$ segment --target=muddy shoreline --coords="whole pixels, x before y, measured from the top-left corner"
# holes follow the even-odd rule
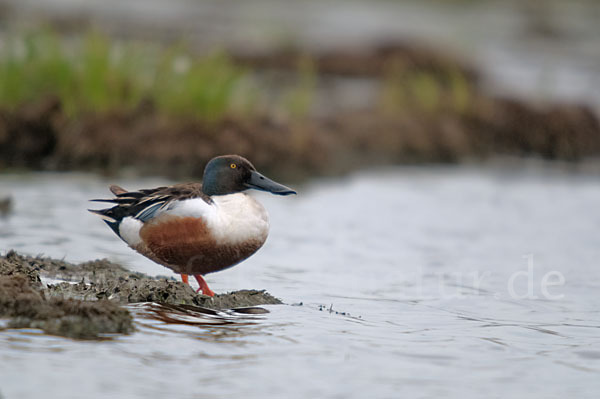
[[[171,278],[151,277],[127,270],[121,266],[105,260],[98,260],[77,265],[59,260],[24,256],[11,251],[0,258],[0,318],[8,319],[5,328],[36,328],[50,334],[79,339],[99,339],[115,334],[131,334],[135,329],[132,316],[128,310],[120,305],[131,303],[158,303],[167,305],[218,310],[251,307],[270,304],[281,304],[280,300],[263,291],[245,290],[216,295],[212,298],[195,293],[191,287]],[[43,283],[46,279],[66,280],[71,282]]]

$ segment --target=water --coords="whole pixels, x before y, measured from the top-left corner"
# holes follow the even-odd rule
[[[270,397],[452,397],[511,396],[596,398],[600,392],[600,276],[599,259],[600,189],[596,177],[541,170],[525,173],[463,167],[449,168],[405,168],[358,174],[345,179],[318,181],[300,188],[298,197],[259,196],[271,214],[272,231],[265,247],[249,260],[231,269],[207,277],[212,289],[218,292],[244,288],[266,289],[287,304],[267,307],[271,314],[230,317],[230,324],[169,324],[152,317],[152,305],[131,305],[139,332],[101,342],[82,342],[48,336],[32,329],[0,332],[0,390],[5,398],[37,398],[42,390],[49,397],[230,397],[241,394],[248,398]],[[127,248],[96,216],[86,213],[87,199],[106,196],[108,182],[96,176],[79,174],[0,175],[0,189],[15,196],[15,214],[0,221],[0,248],[82,261],[106,257],[148,274],[171,274]],[[140,188],[168,182],[160,179],[117,180],[125,187]]]

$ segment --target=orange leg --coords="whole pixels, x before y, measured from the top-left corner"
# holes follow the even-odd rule
[[[208,285],[202,276],[203,275],[194,275],[194,276],[197,281],[199,285],[199,289],[196,291],[198,292],[202,291],[203,296],[204,295],[211,296],[211,297],[215,295],[215,294],[208,286]]]
[[[187,274],[181,274],[181,278],[183,282],[184,283],[189,285],[189,279]]]

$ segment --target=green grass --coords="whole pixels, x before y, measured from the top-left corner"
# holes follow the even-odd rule
[[[392,68],[383,78],[380,97],[382,110],[392,113],[405,111],[410,112],[416,110],[423,112],[434,113],[444,110],[450,110],[461,114],[469,111],[473,101],[473,88],[464,75],[457,70],[449,70],[442,73],[423,70],[407,71]]]
[[[79,39],[66,40],[49,30],[7,38],[0,48],[0,106],[13,107],[51,95],[57,95],[68,114],[74,116],[87,112],[102,112],[111,110],[132,109],[143,100],[150,100],[162,111],[172,115],[189,115],[211,121],[216,120],[233,111],[236,103],[250,101],[239,97],[245,97],[242,82],[246,74],[243,70],[233,65],[224,54],[216,53],[203,56],[195,56],[183,46],[164,48],[138,42],[116,42],[97,32],[92,32]]]

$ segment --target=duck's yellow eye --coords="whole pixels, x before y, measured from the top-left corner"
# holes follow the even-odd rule
[[[229,165],[231,166],[230,167],[233,169],[234,169],[238,166],[234,163],[233,163]]]

